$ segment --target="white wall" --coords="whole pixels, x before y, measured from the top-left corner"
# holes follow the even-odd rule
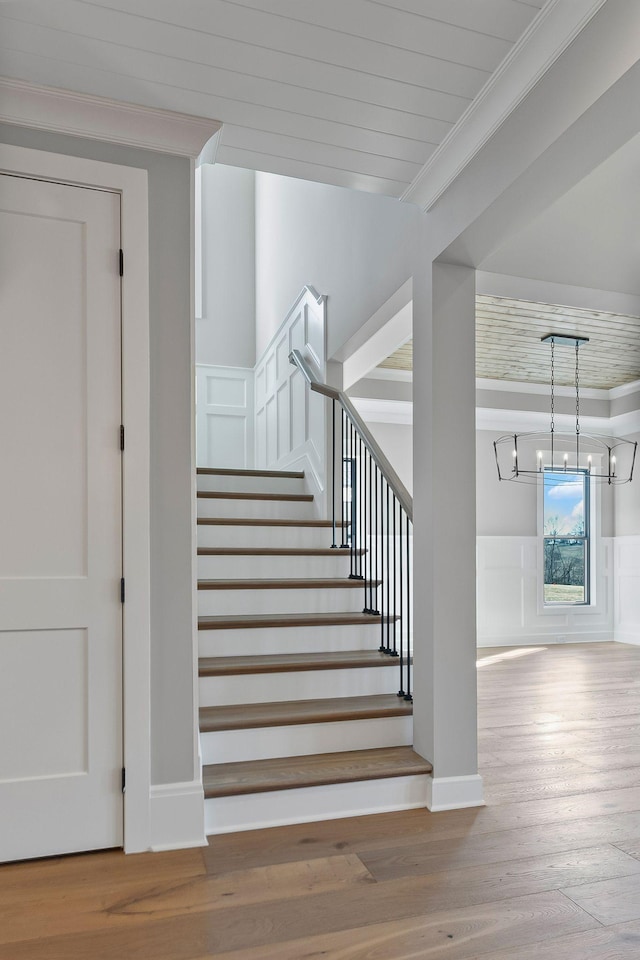
[[[5,143],[147,169],[149,196],[151,456],[151,736],[152,784],[190,781],[194,778],[192,618],[191,427],[192,408],[191,391],[190,254],[190,160],[100,142],[0,124],[0,135]]]
[[[614,524],[616,537],[640,536],[640,456],[637,455],[634,473],[634,479],[631,484],[620,485],[615,487],[614,502],[614,509],[615,517]],[[640,433],[630,435],[629,439],[640,442]]]
[[[368,427],[384,453],[396,471],[400,479],[410,493],[413,494],[413,426],[409,424],[396,424],[367,421]]]
[[[255,175],[253,171],[220,165],[204,164],[200,167],[202,215],[202,315],[196,322],[196,359],[198,363],[236,367],[253,367],[256,358],[255,353]]]
[[[304,285],[309,284],[328,296],[327,313],[328,334],[327,355],[330,360],[337,350],[413,273],[416,243],[423,215],[418,208],[389,198],[263,173],[256,173],[256,355],[260,357]]]

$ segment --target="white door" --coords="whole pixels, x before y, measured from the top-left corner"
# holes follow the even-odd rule
[[[0,861],[122,845],[123,826],[122,767],[122,614],[120,595],[122,556],[120,420],[121,409],[120,282],[118,266],[120,239],[120,201],[113,193],[0,174]]]

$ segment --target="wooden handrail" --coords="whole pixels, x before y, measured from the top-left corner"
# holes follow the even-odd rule
[[[290,362],[298,368],[308,383],[310,389],[340,403],[359,434],[370,455],[390,487],[408,518],[413,522],[413,502],[411,494],[409,493],[351,401],[344,393],[319,381],[315,374],[298,349],[294,349],[289,356]]]

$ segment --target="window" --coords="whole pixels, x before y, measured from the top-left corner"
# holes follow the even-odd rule
[[[571,472],[557,471],[545,468],[543,503],[544,565],[544,604],[589,604],[589,569],[590,565],[589,534],[589,479],[586,471]]]

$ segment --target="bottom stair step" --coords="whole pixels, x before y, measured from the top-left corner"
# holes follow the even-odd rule
[[[410,746],[395,747],[316,755],[208,765],[203,768],[204,793],[206,799],[344,783],[430,774],[432,770],[431,764],[415,753]]]

